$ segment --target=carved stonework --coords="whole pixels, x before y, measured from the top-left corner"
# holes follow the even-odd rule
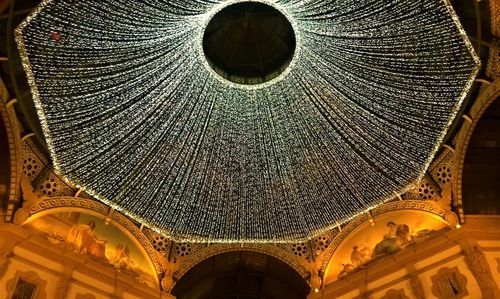
[[[490,9],[491,13],[490,12],[491,20],[491,32],[493,36],[499,37],[500,35],[500,2],[497,0],[491,0],[489,1],[490,5]]]
[[[437,273],[437,274],[431,277],[431,281],[433,282],[431,290],[433,295],[440,299],[459,299],[465,297],[469,294],[467,290],[467,279],[464,275],[459,272],[457,266],[452,268],[441,268]]]
[[[463,253],[465,256],[465,261],[471,271],[474,275],[485,297],[497,298],[500,294],[498,287],[495,282],[495,280],[491,271],[485,255],[479,248],[478,246],[472,246],[464,249]]]
[[[0,248],[0,278],[4,275],[8,267],[10,262],[9,258],[11,254],[11,250],[10,250],[6,248]]]
[[[486,73],[487,77],[492,79],[494,80],[500,78],[500,50],[497,48],[491,48],[490,49],[486,70]],[[497,45],[497,47],[500,45],[498,41],[493,40],[492,43]],[[500,14],[500,10],[498,10],[498,14]]]
[[[164,256],[168,256],[172,242],[169,239],[162,235],[148,228],[145,227],[141,230],[144,234],[152,244],[156,251],[160,253],[160,254]]]
[[[35,272],[31,271],[25,272],[18,271],[13,279],[9,280],[7,283],[7,298],[12,298],[16,290],[17,285],[21,279],[26,282],[32,284],[36,286],[36,290],[31,298],[34,299],[43,299],[48,298],[45,292],[45,289],[47,282],[43,279]]]
[[[42,171],[45,166],[39,158],[33,153],[29,147],[25,146],[23,153],[22,162],[23,160],[23,174],[28,177],[30,182],[34,182],[33,181]]]
[[[9,181],[10,185],[6,186],[8,191],[8,201],[9,203],[5,212],[5,220],[8,222],[12,220],[15,204],[20,198],[19,190],[20,179],[22,171],[21,154],[21,136],[18,119],[15,110],[13,106],[7,107],[6,103],[11,100],[7,90],[2,80],[0,78],[0,121],[2,121],[5,127],[5,131],[7,135],[9,152],[10,165],[10,169],[1,171],[7,171],[10,175]]]
[[[417,183],[416,187],[409,190],[405,194],[401,196],[407,200],[422,200],[420,201],[429,200],[436,200],[440,198],[440,187],[436,183],[433,178],[428,175],[426,175]]]
[[[411,299],[405,294],[403,289],[397,290],[392,289],[388,291],[387,292],[381,299]]]
[[[65,299],[67,296],[71,282],[72,278],[70,275],[62,275],[59,279],[57,283],[55,296],[53,297],[56,299]]]
[[[429,172],[433,180],[438,184],[440,189],[442,189],[451,182],[451,177],[452,169],[454,162],[454,156],[453,152],[448,149],[444,149],[440,154],[440,155],[436,157],[429,168],[428,172]]]
[[[60,196],[73,196],[77,192],[65,182],[57,175],[55,173],[52,167],[48,167],[44,173],[46,175],[41,175],[42,179],[37,183],[37,188],[35,188],[35,192],[41,196],[53,197]]]
[[[421,281],[416,274],[413,273],[409,275],[411,288],[412,288],[412,291],[416,299],[426,299],[423,287]]]
[[[469,116],[472,120],[472,123],[465,121],[456,136],[455,157],[455,162],[452,171],[452,193],[460,209],[462,202],[462,181],[463,169],[468,145],[472,136],[473,131],[477,125],[480,118],[493,101],[495,101],[500,95],[500,79],[498,79],[484,88],[472,105]]]

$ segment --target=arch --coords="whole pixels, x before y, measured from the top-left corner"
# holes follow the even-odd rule
[[[30,207],[27,218],[20,224],[21,226],[29,223],[34,220],[44,216],[56,213],[73,212],[80,212],[100,218],[114,225],[117,229],[123,233],[134,243],[144,256],[147,262],[156,275],[155,278],[157,286],[159,286],[158,276],[165,271],[159,255],[142,231],[138,228],[126,217],[115,211],[103,204],[89,199],[73,197],[51,197],[35,203]]]
[[[324,277],[327,277],[328,273],[328,268],[336,251],[344,241],[350,236],[357,233],[360,227],[364,226],[368,223],[373,224],[373,221],[380,217],[397,211],[406,212],[410,212],[428,216],[442,223],[447,226],[453,226],[458,223],[456,215],[449,210],[442,208],[440,205],[433,201],[406,200],[402,201],[395,201],[386,203],[370,211],[370,214],[366,213],[360,215],[350,222],[336,235],[323,254],[320,268],[320,272],[324,273]]]
[[[204,298],[210,295],[219,298],[290,298],[304,298],[311,291],[307,280],[288,264],[267,254],[244,250],[221,253],[204,260],[187,272],[177,283],[171,293],[181,299],[186,298]]]
[[[460,130],[457,135],[457,139],[455,151],[455,162],[452,171],[452,194],[456,197],[455,201],[458,206],[461,217],[461,221],[464,222],[463,213],[463,192],[462,185],[464,166],[466,155],[466,153],[474,131],[481,117],[487,109],[500,95],[500,79],[498,79],[486,87],[479,95],[470,110],[470,116],[473,122],[464,122]]]
[[[238,244],[224,244],[214,244],[199,250],[190,255],[187,259],[183,260],[181,264],[174,275],[177,280],[180,280],[184,274],[186,274],[189,270],[205,260],[217,255],[224,253],[242,251],[261,253],[280,260],[288,265],[304,278],[308,277],[309,273],[307,266],[303,264],[292,254],[280,248],[270,244],[252,243],[242,245]]]
[[[12,105],[7,105],[9,99],[9,95],[1,78],[0,79],[0,114],[1,120],[5,128],[5,132],[7,136],[9,156],[10,164],[8,168],[10,173],[9,180],[9,185],[7,188],[8,195],[5,214],[5,221],[11,222],[16,202],[19,198],[21,171],[22,171],[22,163],[20,162],[21,156],[21,138],[16,114]]]

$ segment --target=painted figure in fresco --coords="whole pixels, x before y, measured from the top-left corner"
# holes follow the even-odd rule
[[[69,246],[72,250],[80,254],[84,254],[87,253],[87,249],[93,238],[95,238],[94,230],[95,226],[95,222],[91,221],[87,224],[76,224],[71,227],[66,237],[65,241]]]
[[[355,268],[354,265],[350,264],[342,264],[342,269],[338,276],[338,279],[342,279],[349,275]]]
[[[110,260],[110,262],[115,268],[125,270],[134,271],[136,270],[136,266],[130,257],[130,252],[128,246],[124,246],[123,244],[117,244],[115,247],[115,255]]]
[[[366,263],[371,260],[371,253],[369,248],[368,247],[364,247],[360,249],[359,246],[355,245],[352,250],[351,255],[351,260],[352,264],[354,267],[358,267]]]
[[[378,257],[386,254],[390,254],[395,252],[399,250],[403,246],[407,244],[410,240],[410,230],[407,224],[397,224],[391,221],[386,224],[389,228],[389,234],[384,235],[384,239],[375,246],[373,253],[373,257]]]
[[[98,240],[96,236],[94,231],[95,225],[95,221],[91,221],[87,224],[76,224],[71,227],[65,239],[65,243],[69,245],[72,250],[80,254],[87,254],[93,256],[97,258],[105,258],[105,245],[106,241]]]

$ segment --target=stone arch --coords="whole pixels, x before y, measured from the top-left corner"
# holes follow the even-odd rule
[[[483,90],[477,98],[470,110],[470,116],[471,121],[465,121],[457,135],[457,139],[455,149],[455,162],[452,171],[452,193],[455,198],[455,202],[459,208],[459,213],[463,216],[463,209],[462,205],[463,197],[463,193],[462,185],[464,166],[466,155],[466,153],[474,131],[481,117],[492,103],[498,98],[500,97],[500,79],[497,79]]]
[[[14,109],[12,105],[15,102],[9,103],[10,97],[0,77],[0,114],[1,121],[5,128],[5,132],[7,136],[8,147],[10,164],[8,168],[9,174],[9,186],[7,186],[7,201],[5,215],[5,220],[9,223],[12,219],[16,201],[19,199],[21,171],[22,171],[22,163],[20,162],[21,156],[21,137],[18,125],[17,117]]]
[[[273,245],[267,244],[253,243],[241,245],[239,244],[214,244],[199,250],[189,256],[187,259],[183,260],[180,266],[174,274],[175,278],[178,280],[192,268],[203,261],[214,256],[224,253],[242,251],[261,253],[277,259],[287,264],[304,278],[307,278],[309,274],[309,270],[306,264],[299,262],[296,257],[282,249]]]

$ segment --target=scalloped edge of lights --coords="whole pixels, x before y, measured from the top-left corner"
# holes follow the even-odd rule
[[[381,198],[379,202],[350,217],[344,218],[342,222],[331,223],[320,229],[312,231],[305,237],[296,238],[292,237],[285,239],[214,239],[189,235],[179,236],[166,229],[163,229],[115,204],[91,189],[62,173],[60,167],[47,122],[31,66],[27,54],[24,41],[22,37],[22,32],[27,25],[46,5],[55,0],[43,0],[24,21],[15,29],[15,38],[31,90],[34,102],[44,135],[45,135],[48,149],[53,162],[55,172],[62,177],[65,182],[85,192],[118,211],[144,224],[153,230],[176,242],[209,243],[293,243],[307,241],[350,221],[360,215],[368,212],[378,206],[415,187],[417,183],[425,174],[434,157],[440,148],[450,126],[454,121],[481,67],[481,62],[467,36],[451,4],[446,0],[441,0],[447,9],[467,48],[476,65],[472,71],[462,91],[453,108],[446,125],[437,140],[434,149],[430,153],[416,180],[387,198]],[[229,87],[247,90],[253,90],[262,88],[272,85],[286,77],[297,60],[300,52],[300,30],[297,30],[297,25],[282,8],[271,1],[261,0],[230,0],[209,11],[205,20],[205,24],[211,19],[208,17],[231,3],[255,1],[270,5],[279,10],[287,17],[295,31],[296,45],[293,61],[285,71],[277,77],[270,81],[255,85],[243,85],[226,80],[216,73],[204,59],[204,55],[200,57],[212,75]],[[199,42],[199,51],[203,52],[202,43]],[[198,41],[202,41],[203,33],[201,35]]]

